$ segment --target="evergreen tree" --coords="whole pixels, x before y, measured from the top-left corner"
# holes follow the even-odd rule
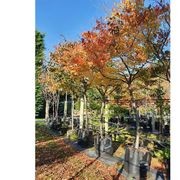
[[[44,41],[44,34],[43,34],[38,31],[36,31],[35,44],[36,45],[35,50],[35,116],[38,117],[42,117],[43,112],[44,108],[44,100],[42,92],[42,89],[39,80],[40,75],[42,71],[42,68],[44,56],[44,48],[45,50]]]

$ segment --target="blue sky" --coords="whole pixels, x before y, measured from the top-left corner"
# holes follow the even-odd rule
[[[80,37],[82,32],[91,29],[95,24],[96,19],[104,16],[108,13],[108,9],[110,10],[113,5],[115,1],[111,0],[36,0],[36,29],[41,32],[45,33],[46,56],[48,57],[49,51],[53,51],[55,45],[64,39],[61,36],[61,34],[64,35],[67,40],[78,40]]]
[[[45,34],[45,45],[46,49],[45,53],[47,58],[49,53],[49,52],[54,50],[54,46],[64,39],[60,35],[64,35],[67,40],[78,40],[80,37],[82,32],[89,30],[94,26],[97,19],[101,17],[105,17],[110,11],[112,7],[115,2],[119,2],[121,0],[36,0],[36,29],[41,32]],[[151,3],[156,0],[145,0],[145,4]]]

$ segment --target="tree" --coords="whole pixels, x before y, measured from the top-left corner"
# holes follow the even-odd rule
[[[40,75],[41,75],[43,63],[44,57],[44,48],[45,50],[44,41],[44,34],[38,31],[36,31],[35,34],[36,35],[35,40],[36,47],[35,48],[35,108],[36,106],[35,112],[35,116],[37,117],[42,116],[42,113],[44,105],[44,100],[42,92],[42,88],[40,83],[39,80]]]
[[[100,123],[100,132],[101,138],[103,135],[103,125],[104,111],[105,109],[106,118],[105,118],[107,122],[107,112],[108,110],[106,102],[107,102],[107,96],[111,94],[113,92],[114,88],[113,84],[112,86],[110,80],[103,76],[99,73],[102,69],[107,72],[108,70],[108,73],[112,73],[114,69],[110,67],[107,67],[106,64],[109,61],[110,57],[110,52],[108,51],[111,46],[112,41],[111,36],[107,28],[106,24],[101,22],[102,21],[96,21],[96,25],[93,29],[92,31],[88,31],[83,33],[82,36],[82,45],[86,53],[88,63],[90,64],[90,68],[94,75],[93,87],[97,89],[101,96],[101,102]],[[108,128],[108,124],[106,121],[106,131]],[[108,92],[111,91],[111,93]]]
[[[90,32],[83,33],[82,43],[90,61],[93,65],[92,67],[101,73],[103,76],[112,80],[118,80],[121,82],[125,83],[130,97],[130,106],[135,117],[136,121],[136,137],[135,148],[139,148],[139,138],[140,134],[139,129],[139,119],[136,101],[134,93],[135,89],[134,88],[135,84],[142,74],[141,72],[146,68],[150,67],[154,52],[150,51],[150,47],[147,43],[147,36],[149,41],[153,41],[153,36],[149,35],[149,31],[157,32],[161,26],[160,16],[162,15],[162,9],[158,5],[152,8],[143,6],[143,3],[138,3],[139,1],[135,3],[130,1],[124,1],[118,4],[117,8],[114,8],[110,17],[107,17],[107,23],[101,21],[97,21],[96,27]]]
[[[62,68],[65,73],[69,74],[70,78],[74,81],[76,85],[75,85],[79,91],[78,93],[80,97],[80,128],[82,129],[84,126],[84,111],[85,109],[86,119],[86,127],[88,126],[87,109],[87,100],[86,93],[92,81],[93,77],[93,73],[89,68],[90,64],[86,60],[86,54],[81,43],[79,42],[66,42],[58,45],[55,50],[51,55],[52,59]],[[75,92],[71,89],[75,89],[71,86],[69,86],[71,90],[70,89],[71,93]]]
[[[142,28],[139,24],[139,18],[137,18],[139,11],[132,5],[130,6],[125,6],[121,11],[114,14],[109,19],[108,25],[103,24],[105,23],[98,22],[95,30],[99,30],[96,32],[91,31],[90,35],[89,31],[83,40],[87,51],[92,57],[94,54],[95,59],[91,60],[95,65],[99,67],[99,70],[103,76],[111,79],[118,80],[127,84],[127,88],[129,92],[131,99],[130,104],[133,111],[136,116],[137,124],[137,128],[136,149],[139,145],[139,131],[138,127],[139,127],[136,103],[134,97],[132,86],[132,84],[137,77],[139,73],[147,63],[148,58],[146,54],[146,49],[142,45],[141,37],[142,35],[139,29]],[[114,69],[110,71],[106,71],[105,65],[110,69]],[[93,43],[96,46],[92,46]],[[118,17],[118,21],[116,20]]]
[[[136,101],[134,93],[135,89],[133,87],[137,82],[140,77],[143,76],[144,68],[150,68],[152,61],[154,58],[154,51],[152,51],[152,47],[150,47],[149,42],[155,42],[154,37],[154,33],[163,32],[161,27],[162,23],[162,15],[167,8],[162,8],[159,4],[154,7],[144,7],[142,3],[138,4],[130,1],[125,1],[125,3],[120,4],[118,8],[113,9],[112,14],[108,19],[109,29],[113,35],[114,39],[114,47],[112,53],[112,62],[114,63],[114,67],[118,70],[117,75],[127,86],[129,92],[130,100],[130,105],[136,120],[136,137],[135,148],[139,148],[139,135],[140,137],[139,128],[139,120]],[[159,51],[155,53],[160,57],[161,57],[165,47],[168,40],[168,36],[169,32],[162,34],[163,40],[158,40],[161,42],[161,46],[162,52]],[[162,68],[165,70],[165,67]]]
[[[50,121],[50,120],[54,121],[57,120],[58,109],[59,105],[58,87],[58,85],[56,81],[55,82],[53,75],[54,77],[54,71],[49,67],[51,66],[47,66],[42,73],[41,76],[40,80],[42,88],[43,95],[46,103],[45,118],[47,125]],[[52,106],[52,118],[50,118],[50,114],[49,114],[51,104]]]
[[[154,75],[159,77],[160,78],[169,82],[170,82],[170,49],[169,51],[170,45],[170,7],[169,2],[161,1],[154,7],[150,7],[149,9],[153,12],[154,10],[155,12],[153,15],[152,12],[149,16],[150,19],[151,17],[151,21],[154,22],[159,21],[159,26],[155,28],[155,27],[148,23],[149,20],[147,20],[146,27],[147,31],[142,33],[144,36],[146,41],[146,45],[148,48],[150,54],[151,52],[153,67],[153,71]]]
[[[100,134],[102,138],[104,133],[103,130],[103,125],[105,122],[105,131],[106,135],[108,133],[108,129],[109,111],[109,101],[110,97],[115,90],[119,89],[120,86],[119,81],[113,80],[111,80],[102,76],[101,73],[96,72],[95,77],[92,84],[92,87],[96,88],[100,95],[101,102],[100,119],[99,118],[100,126]]]

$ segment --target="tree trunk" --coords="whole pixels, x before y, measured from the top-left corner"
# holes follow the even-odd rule
[[[85,116],[86,120],[85,118],[86,124],[86,128],[88,129],[89,122],[88,121],[87,107],[87,97],[88,96],[84,95],[84,104],[85,112]]]
[[[49,120],[49,110],[50,104],[50,100],[46,100],[46,104],[45,113],[45,120],[48,124]]]
[[[74,97],[72,93],[72,102],[71,111],[72,125],[72,131],[74,128]]]
[[[170,83],[170,68],[169,65],[166,71],[166,78],[169,83]]]
[[[101,106],[100,120],[100,135],[102,139],[103,137],[103,118],[105,105],[105,101],[103,99]]]
[[[54,94],[53,94],[52,107],[52,120],[54,123],[55,113],[55,107]]]
[[[64,111],[63,120],[65,121],[67,117],[67,91],[66,91],[64,105]]]
[[[161,106],[160,108],[160,124],[159,129],[160,127],[160,133],[163,134],[163,110]]]
[[[155,130],[155,115],[153,113],[152,118],[152,132],[156,131]]]
[[[109,104],[105,104],[105,113],[104,111],[105,117],[105,132],[107,135],[108,131],[108,127],[109,115]]]
[[[136,117],[136,126],[137,126],[136,130],[136,134],[135,147],[137,150],[139,147],[139,141],[140,137],[139,126],[139,119],[138,121]]]
[[[146,91],[149,91],[145,89],[145,114],[147,118],[147,111],[148,107],[147,100],[148,96],[148,92]],[[148,89],[148,86],[147,87]]]
[[[83,95],[80,99],[80,129],[84,128],[83,127],[84,117],[84,98]]]
[[[59,93],[57,93],[55,105],[55,117],[56,121],[58,121],[58,117],[59,103]]]
[[[139,115],[138,115],[136,103],[134,98],[133,91],[130,86],[130,84],[128,88],[131,100],[130,101],[131,105],[131,109],[132,109],[134,116],[135,114],[136,126],[136,133],[135,148],[138,149],[139,147],[139,140],[140,136],[139,127]]]

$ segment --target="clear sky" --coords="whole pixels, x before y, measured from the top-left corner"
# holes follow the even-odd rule
[[[104,17],[108,13],[108,9],[110,10],[116,0],[36,0],[36,29],[41,32],[46,34],[45,35],[46,56],[48,57],[49,51],[53,51],[55,45],[64,39],[61,36],[61,34],[64,35],[67,40],[78,40],[80,37],[82,32],[91,29],[95,24],[97,18]]]
[[[78,40],[80,37],[82,32],[89,30],[95,25],[96,19],[106,16],[110,11],[112,7],[115,2],[119,2],[122,0],[36,0],[36,29],[41,32],[45,34],[45,44],[46,50],[45,52],[47,57],[48,57],[49,52],[54,50],[54,46],[63,40],[62,35],[68,40]],[[146,5],[156,0],[146,0],[145,3]]]

